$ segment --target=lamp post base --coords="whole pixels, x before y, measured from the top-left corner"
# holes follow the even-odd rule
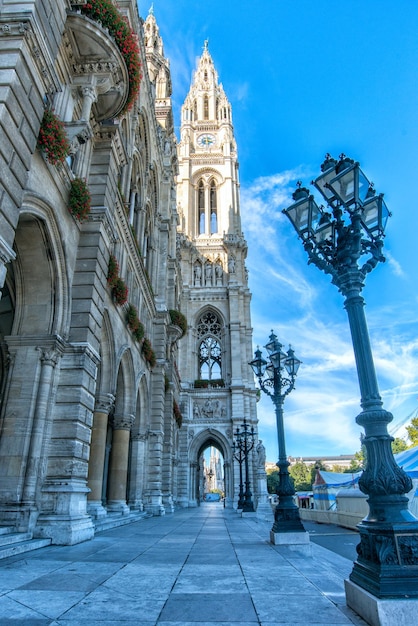
[[[390,598],[382,599],[378,598],[350,580],[345,580],[346,604],[371,626],[392,626],[395,624],[412,624],[415,622],[417,613],[417,602],[416,598],[412,599],[404,598]]]
[[[270,542],[274,545],[281,546],[309,557],[312,555],[312,548],[309,535],[306,531],[300,532],[275,532],[271,529],[270,534]]]
[[[407,597],[415,598],[415,604],[417,608],[418,592],[418,521],[406,523],[390,523],[368,522],[364,519],[357,527],[360,533],[361,541],[357,547],[358,557],[354,564],[349,580],[378,598],[403,599]]]
[[[298,533],[296,532],[304,533],[305,531],[301,521],[298,507],[293,504],[293,500],[291,497],[287,497],[279,496],[279,501],[274,511],[274,523],[272,529],[272,533]],[[285,500],[292,500],[290,504]]]

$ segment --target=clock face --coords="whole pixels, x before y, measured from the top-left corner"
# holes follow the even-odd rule
[[[197,142],[200,147],[208,148],[214,145],[216,140],[215,136],[213,134],[209,134],[205,133],[207,134],[203,134],[198,137]]]

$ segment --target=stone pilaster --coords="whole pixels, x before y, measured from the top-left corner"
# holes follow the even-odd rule
[[[131,510],[135,510],[144,511],[144,506],[143,498],[145,475],[146,449],[148,438],[148,432],[145,432],[132,436],[131,441],[131,468],[129,484],[129,494],[128,503]]]
[[[95,384],[97,376],[97,368],[100,358],[88,345],[82,344],[67,345],[61,360],[60,379],[57,391],[49,450],[47,473],[42,489],[42,513],[39,517],[35,531],[37,536],[51,537],[54,543],[70,545],[91,538],[95,532],[91,518],[87,513],[87,478],[91,431],[93,417]]]
[[[93,419],[93,424],[90,448],[88,475],[88,485],[89,489],[87,511],[92,517],[97,518],[105,517],[107,513],[102,504],[102,493],[106,446],[107,427],[109,414],[114,405],[115,397],[111,394],[103,394],[97,399]]]

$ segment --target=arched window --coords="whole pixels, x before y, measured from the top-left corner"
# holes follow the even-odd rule
[[[212,179],[210,186],[209,194],[210,204],[210,233],[213,234],[218,232],[217,208],[217,196],[216,183]]]
[[[209,118],[209,99],[207,95],[205,95],[204,100],[204,120],[208,120]]]
[[[198,187],[198,234],[205,234],[205,191],[203,181],[200,181]]]
[[[199,378],[205,380],[219,380],[222,376],[222,360],[221,333],[222,325],[218,316],[213,311],[208,311],[200,317],[197,328],[197,334],[199,343],[198,356]]]
[[[195,122],[198,118],[197,113],[197,101],[195,100],[193,104],[193,119]]]

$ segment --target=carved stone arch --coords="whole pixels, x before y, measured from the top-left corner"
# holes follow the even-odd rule
[[[189,448],[189,459],[191,463],[198,461],[200,456],[208,446],[213,446],[218,448],[224,457],[225,463],[232,462],[232,458],[231,443],[223,433],[214,428],[209,428],[200,432],[191,440]]]
[[[203,496],[202,458],[204,452],[207,448],[212,446],[219,450],[223,457],[224,461],[224,489],[226,498],[229,503],[233,502],[234,492],[234,475],[233,471],[234,465],[232,455],[231,443],[225,435],[215,428],[208,428],[197,434],[190,442],[188,456],[190,464],[190,478],[191,496],[190,500],[196,499],[196,504]]]
[[[141,370],[137,376],[136,385],[136,409],[135,420],[132,429],[132,435],[135,436],[144,435],[148,432],[149,426],[149,411],[150,405],[148,385],[144,370]]]
[[[115,402],[115,413],[127,415],[135,415],[136,399],[135,384],[134,365],[131,351],[128,348],[123,351],[117,364],[115,392],[116,399]]]
[[[53,209],[38,198],[27,196],[22,207],[18,224],[16,229],[14,246],[16,254],[16,260],[12,262],[14,267],[16,306],[12,334],[52,334],[68,337],[70,314],[70,299],[65,256],[62,246],[63,237],[56,221]]]
[[[225,181],[225,180],[221,173],[217,169],[210,167],[202,167],[194,172],[193,177],[192,183],[195,188],[197,188],[198,181],[202,178],[205,182],[205,184],[209,184],[209,181],[213,179],[216,183],[218,187],[222,185]]]
[[[226,325],[226,320],[225,316],[220,309],[210,304],[205,305],[196,313],[194,323],[196,329],[200,318],[207,312],[213,312],[220,320],[222,325],[222,329],[225,329]]]

